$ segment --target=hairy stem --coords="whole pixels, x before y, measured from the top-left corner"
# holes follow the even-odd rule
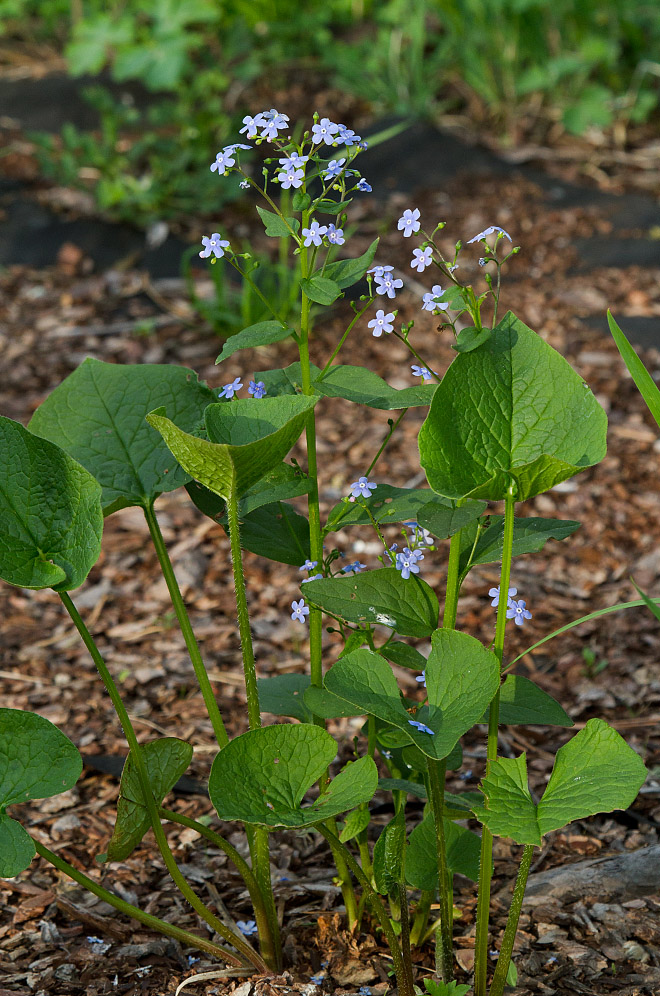
[[[440,959],[442,981],[449,983],[453,977],[453,958],[452,943],[453,923],[452,892],[447,862],[444,820],[444,792],[446,769],[446,761],[436,761],[427,757],[427,764],[429,791],[429,800],[432,809],[435,828],[439,882],[440,924]]]
[[[502,996],[512,954],[533,853],[533,845],[525,845],[515,885],[511,904],[501,948],[490,990],[490,996]]]

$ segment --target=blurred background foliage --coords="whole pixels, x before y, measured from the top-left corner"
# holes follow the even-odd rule
[[[100,128],[87,134],[69,123],[58,136],[36,135],[42,172],[59,183],[92,190],[99,209],[107,216],[146,225],[158,219],[180,218],[232,196],[226,184],[222,191],[208,167],[220,145],[229,141],[243,115],[269,105],[262,100],[312,76],[317,90],[325,86],[353,95],[374,119],[387,113],[436,120],[450,114],[505,144],[544,140],[558,129],[581,137],[596,128],[624,144],[630,128],[655,120],[660,98],[660,6],[653,0],[421,0],[280,0],[0,0],[0,29],[8,42],[43,41],[63,53],[72,76],[94,76],[104,71],[117,83],[139,82],[154,98],[128,103],[98,84],[86,89],[86,97],[99,113]]]

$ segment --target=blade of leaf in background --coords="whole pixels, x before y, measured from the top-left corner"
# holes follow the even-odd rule
[[[656,422],[660,428],[660,390],[627,338],[616,322],[609,310],[607,314],[610,330],[621,355],[636,385]]]
[[[293,330],[276,321],[263,321],[247,327],[230,337],[225,343],[215,362],[219,364],[241,349],[252,348],[275,343],[287,338],[293,334]]]
[[[489,516],[489,524],[474,544],[478,523],[470,523],[461,536],[461,549],[459,565],[459,571],[462,575],[468,569],[479,564],[496,563],[501,561],[503,553],[504,516]],[[542,550],[549,539],[562,540],[571,535],[580,527],[580,523],[574,520],[549,519],[533,517],[519,517],[514,520],[513,557]]]
[[[649,609],[656,619],[660,621],[660,608],[647,594],[646,595],[631,577],[631,579],[633,584],[640,595],[645,605]]]
[[[436,831],[432,815],[428,814],[418,826],[411,832],[406,853],[406,880],[410,886],[428,891],[438,889],[438,864]],[[444,823],[448,867],[451,874],[461,874],[473,881],[478,881],[481,843],[479,835],[446,819]]]
[[[261,711],[270,713],[277,716],[285,716],[297,719],[304,723],[311,723],[313,718],[312,713],[305,703],[304,698],[304,693],[310,686],[310,676],[298,674],[281,674],[257,679],[257,686]]]
[[[13,420],[0,416],[0,576],[10,584],[33,589],[53,588],[58,591],[69,591],[81,585],[100,555],[103,521],[100,486],[92,475],[55,443],[35,435]]]
[[[135,505],[146,507],[159,495],[176,489],[190,480],[190,476],[179,466],[160,436],[144,419],[150,411],[164,405],[173,419],[187,432],[201,425],[205,408],[218,399],[191,369],[168,364],[121,365],[88,358],[57,387],[36,410],[29,424],[30,431],[59,445],[84,466],[102,484],[104,513],[108,515],[121,508]]]
[[[570,727],[574,725],[573,721],[560,704],[551,696],[530,680],[521,675],[508,675],[500,690],[500,705],[499,722],[503,725],[548,725],[564,727]],[[482,718],[481,723],[488,723],[488,711]]]

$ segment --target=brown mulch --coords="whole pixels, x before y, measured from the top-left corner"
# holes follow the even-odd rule
[[[575,617],[637,596],[629,577],[655,595],[660,574],[660,446],[656,428],[605,331],[608,305],[624,327],[628,315],[660,315],[660,270],[606,270],[578,276],[575,239],[612,234],[597,209],[558,211],[531,184],[479,178],[478,188],[468,177],[415,199],[426,221],[446,220],[444,248],[492,223],[505,227],[524,248],[506,270],[502,302],[562,353],[588,382],[609,414],[609,452],[601,464],[530,502],[519,513],[581,520],[582,528],[568,540],[515,562],[513,581],[535,615],[525,630],[510,633],[511,657]],[[167,362],[191,366],[215,385],[296,359],[288,344],[235,355],[218,370],[214,365],[220,341],[196,322],[182,323],[186,295],[179,281],[150,282],[135,271],[96,274],[72,246],[47,272],[11,267],[0,275],[0,335],[5,373],[0,390],[2,412],[25,423],[48,392],[89,354],[114,363]],[[213,968],[204,957],[192,964],[177,946],[126,921],[39,860],[22,875],[0,885],[0,994],[21,992],[93,996],[103,993],[171,994],[185,975]],[[212,735],[140,511],[128,508],[107,519],[102,557],[74,597],[121,687],[141,740],[164,734],[187,738],[196,749],[190,774],[204,779],[214,754]],[[650,897],[609,905],[597,895],[579,903],[534,902],[525,906],[516,951],[521,994],[651,994],[660,991],[660,902]],[[565,705],[578,727],[594,715],[610,721],[656,771],[660,770],[660,685],[658,624],[648,612],[629,610],[588,622],[526,655],[519,667]],[[3,705],[37,711],[62,728],[86,754],[119,754],[125,749],[116,720],[89,659],[54,593],[21,591],[2,584],[0,591],[0,677]],[[329,961],[323,989],[340,993],[367,984],[378,995],[388,990],[387,951],[365,935],[351,939],[343,930],[329,853],[318,836],[285,834],[273,836],[273,870],[277,899],[286,904],[284,935],[289,974],[270,980],[219,979],[189,987],[189,992],[273,996],[292,991],[313,996],[309,977]],[[220,527],[200,515],[182,490],[158,500],[159,519],[231,735],[247,727],[226,536]],[[130,858],[109,868],[94,864],[112,830],[117,780],[88,770],[75,788],[61,796],[22,807],[21,817],[46,845],[143,908],[195,931],[201,927],[173,889],[148,839]],[[303,630],[290,620],[290,601],[300,596],[298,571],[244,554],[259,673],[266,676],[304,669]],[[535,871],[659,842],[660,808],[657,778],[639,797],[630,816],[609,815],[577,823],[548,837],[535,859]],[[387,429],[387,414],[330,400],[318,404],[322,498],[327,511],[369,462]],[[231,866],[188,831],[175,827],[167,832],[176,858],[204,901],[224,903],[236,919],[251,916],[246,893]],[[393,195],[383,216],[364,200],[351,215],[360,225],[350,247],[356,254],[385,229],[377,261],[394,263],[409,279],[411,248],[389,225],[411,203]],[[409,358],[400,342],[369,336],[365,321],[347,345],[341,359],[370,366],[397,388],[411,384]],[[562,729],[506,728],[501,748],[513,755],[527,749],[533,789],[543,789],[557,748],[571,735]],[[415,441],[423,413],[409,411],[372,477],[403,486],[421,485]],[[415,319],[415,345],[429,364],[442,372],[454,356],[448,335],[436,332],[437,320],[419,310],[419,295],[407,289],[396,299],[401,320]],[[485,592],[499,581],[495,565],[472,570],[460,604],[458,626],[486,641],[492,640],[493,614]],[[497,844],[492,947],[499,947],[518,850],[503,840]],[[468,974],[473,960],[475,889],[462,881],[456,890],[458,965]],[[467,770],[450,776],[449,789],[476,788],[483,770],[484,738],[476,732],[465,739]],[[327,357],[343,328],[348,308],[342,304],[319,323],[313,356]],[[339,548],[375,567],[370,535],[348,530],[334,538]],[[446,548],[444,543],[424,560],[424,578],[442,592]],[[213,809],[203,796],[177,796],[170,806],[197,817]],[[347,751],[360,724],[344,719],[330,727]],[[463,279],[478,279],[477,250],[461,256]],[[136,324],[153,317],[157,325],[148,336],[130,333]],[[660,373],[660,352],[648,351],[644,357],[651,371]],[[433,969],[429,951],[419,954],[420,977]],[[336,658],[337,640],[327,636],[327,664]],[[403,688],[416,687],[410,672],[398,672]],[[600,317],[601,331],[586,326],[584,318]],[[239,831],[229,837],[243,847]]]

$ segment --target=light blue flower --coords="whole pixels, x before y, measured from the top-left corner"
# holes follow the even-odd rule
[[[363,192],[372,192],[372,187],[363,176],[357,183],[357,189]]]
[[[366,272],[372,274],[375,280],[381,280],[383,276],[387,273],[391,273],[394,268],[392,265],[376,265],[371,269]]]
[[[322,245],[322,236],[326,234],[327,230],[327,226],[320,226],[318,222],[315,220],[310,223],[310,228],[302,228],[302,235],[305,236],[303,245],[307,247],[311,246],[312,244],[318,247]]]
[[[412,364],[411,369],[414,376],[418,376],[422,377],[425,381],[433,379],[433,374],[427,367],[418,365]]]
[[[308,571],[308,572],[318,565],[318,561],[314,560],[306,559],[304,563],[299,567],[299,571]]]
[[[323,574],[319,573],[318,573],[301,580],[301,584],[310,581],[318,580],[323,579]]]
[[[356,132],[343,124],[339,123],[338,125],[337,140],[347,147],[351,147],[361,142],[361,137],[355,133]]]
[[[430,735],[434,735],[434,731],[421,722],[413,720],[409,720],[408,723],[419,731]]]
[[[258,928],[256,923],[253,919],[248,921],[237,921],[236,925],[242,934],[247,937],[252,936],[258,933]]]
[[[327,145],[331,145],[336,141],[340,128],[339,124],[332,122],[328,117],[322,117],[319,122],[313,125],[312,130],[312,140],[314,144],[324,143]]]
[[[247,138],[251,138],[252,139],[257,137],[259,127],[261,127],[263,123],[262,113],[255,116],[246,115],[242,120],[244,127],[239,130],[240,135],[241,134],[245,133]]]
[[[498,607],[499,602],[500,588],[499,586],[489,589],[488,595],[493,599],[491,603],[491,607]],[[517,594],[517,587],[509,587],[508,590],[507,604],[510,604],[513,596]]]
[[[202,258],[208,258],[213,253],[216,258],[221,258],[225,255],[224,250],[228,248],[230,244],[227,240],[222,240],[219,233],[214,233],[209,237],[202,237],[203,250],[198,254]]]
[[[289,116],[279,112],[273,108],[271,110],[262,112],[258,117],[261,117],[260,125],[263,129],[260,134],[260,137],[270,142],[278,137],[278,131],[287,129],[289,125]]]
[[[372,329],[374,337],[380,337],[384,331],[387,335],[392,332],[394,327],[392,323],[395,318],[395,313],[384,314],[384,310],[380,309],[376,313],[376,317],[368,322],[368,327]]]
[[[236,143],[224,147],[223,151],[226,153],[232,153],[238,150],[248,150],[252,148],[252,146],[240,143]]]
[[[403,281],[400,279],[395,279],[392,274],[388,272],[384,272],[381,276],[375,275],[376,285],[376,294],[386,295],[391,299],[395,298],[397,290],[403,287]]]
[[[322,985],[325,977],[325,972],[322,972],[310,977],[310,982],[317,986]]]
[[[268,393],[264,382],[251,380],[248,387],[248,393],[256,399],[259,399],[263,397]]]
[[[525,600],[521,599],[517,602],[511,598],[506,613],[507,620],[513,618],[516,625],[518,626],[522,626],[525,620],[532,618],[532,613],[527,609]]]
[[[433,248],[431,246],[427,246],[424,250],[417,248],[413,250],[413,258],[410,264],[413,269],[417,269],[418,273],[422,273],[427,267],[431,265],[432,261]]]
[[[420,210],[416,208],[414,209],[406,209],[397,224],[398,230],[402,231],[404,237],[409,237],[419,231],[420,227]]]
[[[218,397],[222,398],[223,397],[229,399],[233,398],[234,394],[243,387],[240,377],[236,377],[232,383],[225,384],[220,392],[219,391]]]
[[[419,683],[426,687],[426,673],[424,669],[421,674],[422,675],[417,676],[415,680]]]
[[[301,169],[289,168],[288,170],[280,172],[277,177],[282,189],[298,188],[302,186],[304,179],[304,171]]]
[[[331,179],[337,177],[341,174],[343,168],[346,163],[346,158],[341,158],[343,159],[330,161],[322,172],[323,179]]]
[[[300,599],[299,601],[292,601],[291,606],[293,610],[291,614],[291,619],[294,621],[299,621],[304,624],[305,622],[305,616],[309,614],[309,608],[305,604],[304,599]]]
[[[432,312],[437,311],[445,311],[449,308],[449,304],[445,302],[437,302],[435,299],[441,296],[443,292],[441,285],[433,285],[432,291],[428,292],[423,295],[423,302],[422,309]]]
[[[334,224],[330,223],[327,227],[327,234],[326,236],[329,243],[337,245],[343,245],[345,242],[344,233],[342,229],[336,227]]]
[[[278,162],[287,170],[291,168],[296,169],[303,168],[305,163],[309,160],[309,156],[303,156],[292,151],[288,156],[279,159]]]
[[[467,241],[467,245],[484,239],[488,236],[496,232],[499,233],[499,237],[506,237],[511,243],[512,241],[511,236],[502,228],[498,226],[490,226]]]
[[[234,166],[236,161],[232,151],[226,149],[221,152],[217,153],[215,162],[210,167],[210,171],[217,171],[219,176],[221,175],[225,175],[227,170],[228,169]]]
[[[418,574],[420,570],[416,562],[424,559],[424,555],[419,551],[411,551],[408,547],[404,547],[402,552],[396,554],[396,561],[395,565],[396,569],[400,571],[402,578],[406,580],[409,579],[411,573]]]
[[[360,573],[367,566],[357,560],[349,564],[342,567],[342,573],[347,574],[355,574]]]
[[[250,185],[250,181],[247,179],[241,180],[239,186],[244,189],[249,189]]]
[[[366,476],[361,476],[357,481],[352,483],[350,486],[351,493],[354,498],[362,497],[367,498],[371,498],[371,493],[377,486],[377,484],[369,482]]]

